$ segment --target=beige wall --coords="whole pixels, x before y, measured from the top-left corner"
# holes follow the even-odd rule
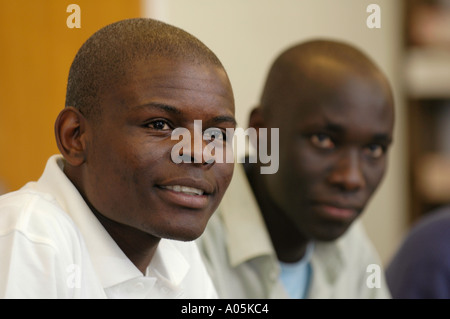
[[[330,37],[347,41],[356,45],[372,56],[386,73],[394,86],[397,111],[397,117],[394,146],[390,154],[390,165],[384,181],[363,216],[363,220],[373,241],[381,256],[384,263],[389,259],[401,240],[407,225],[406,188],[406,168],[405,113],[401,89],[401,32],[402,14],[401,1],[383,0],[372,1],[362,0],[222,0],[143,0],[146,15],[157,18],[182,28],[198,37],[216,53],[225,65],[234,87],[239,125],[245,127],[249,110],[257,103],[268,67],[276,55],[283,49],[295,42],[314,37]],[[369,29],[366,25],[366,20],[369,15],[365,10],[370,3],[377,3],[381,8],[381,29]]]

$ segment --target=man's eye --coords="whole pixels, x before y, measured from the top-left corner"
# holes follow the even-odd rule
[[[170,130],[171,128],[166,121],[160,120],[156,120],[147,124],[146,126],[153,129],[158,130]]]
[[[320,133],[318,134],[313,134],[310,138],[311,143],[315,146],[322,149],[332,149],[335,147],[335,143],[333,141],[327,134]]]
[[[219,140],[223,141],[226,140],[226,136],[224,132],[220,129],[216,128],[209,128],[203,132],[203,139],[206,140]]]
[[[379,158],[383,156],[386,150],[387,149],[383,146],[378,144],[371,144],[366,147],[365,148],[365,153],[371,157],[374,158]]]

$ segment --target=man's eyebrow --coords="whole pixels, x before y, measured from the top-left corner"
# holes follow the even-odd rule
[[[392,136],[389,134],[381,133],[377,133],[379,134],[374,134],[373,139],[374,140],[376,141],[388,143],[388,144],[392,143]]]
[[[374,141],[388,143],[392,143],[392,137],[390,134],[386,133],[377,133],[373,134],[372,139]],[[335,123],[327,122],[324,128],[328,131],[336,133],[344,133],[345,131],[345,127]]]
[[[326,125],[324,126],[325,130],[337,133],[340,133],[345,132],[345,128],[342,126],[338,124],[332,123],[327,121]]]
[[[182,111],[177,108],[176,107],[164,104],[162,103],[153,102],[146,104],[137,106],[137,108],[156,108],[164,111],[170,113],[178,115],[182,114]],[[217,124],[227,122],[231,123],[234,125],[238,124],[237,123],[236,119],[232,116],[224,115],[220,115],[222,116],[217,116],[212,118],[207,122],[211,122],[211,124]]]
[[[168,105],[160,103],[158,103],[152,102],[147,104],[141,105],[140,105],[136,108],[156,108],[172,114],[177,114],[177,115],[182,113],[180,110],[173,106]]]
[[[237,123],[236,119],[232,116],[217,116],[208,121],[209,122],[212,124],[217,124],[221,123],[228,122],[234,125],[237,125]]]

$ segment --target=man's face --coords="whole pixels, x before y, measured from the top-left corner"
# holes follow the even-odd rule
[[[280,97],[280,103],[292,103],[283,109],[285,113],[268,120],[270,127],[280,127],[280,167],[278,173],[273,175],[266,175],[266,185],[272,198],[302,234],[309,239],[332,240],[343,234],[362,211],[384,175],[387,158],[386,152],[391,142],[394,117],[391,98],[386,87],[375,80],[329,73],[326,78],[311,82],[293,99]]]
[[[182,62],[161,59],[156,63],[139,62],[129,73],[126,84],[115,87],[104,97],[101,107],[102,111],[98,121],[89,120],[84,191],[88,201],[100,214],[116,222],[160,238],[169,238],[181,240],[192,240],[201,235],[210,217],[218,205],[231,179],[234,167],[232,163],[185,163],[175,164],[171,158],[172,147],[180,141],[171,139],[171,132],[178,127],[188,128],[193,138],[194,120],[202,120],[203,131],[212,126],[223,130],[235,127],[234,112],[234,100],[231,87],[224,71],[216,66],[195,65]],[[192,144],[192,153],[183,155],[201,158],[201,154],[194,154],[194,148]]]

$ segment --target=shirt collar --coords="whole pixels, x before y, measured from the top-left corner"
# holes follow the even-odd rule
[[[302,259],[305,263],[309,263],[312,257],[314,249],[315,243],[314,241],[310,241],[307,245],[305,254]]]
[[[220,211],[226,228],[228,244],[227,247],[231,265],[235,266],[253,258],[260,256],[268,255],[277,258],[258,205],[246,176],[243,165],[236,165],[234,171],[232,180],[220,204]]]
[[[147,270],[147,276],[155,275],[166,282],[166,284],[174,288],[180,284],[189,271],[190,265],[171,240],[165,239],[161,239],[155,254]]]
[[[43,174],[36,185],[39,190],[45,191],[51,193],[64,210],[72,219],[78,227],[84,240],[96,272],[104,288],[107,288],[126,281],[139,277],[143,277],[143,275],[127,257],[94,215],[76,188],[63,172],[64,162],[64,158],[60,155],[54,155],[48,161]],[[175,246],[167,240],[162,239],[159,244],[154,257],[147,270],[147,274],[152,273],[148,270],[152,268],[158,276],[165,279],[174,285],[178,285],[187,273],[189,268],[189,264]]]
[[[311,257],[311,263],[313,271],[317,274],[312,277],[312,281],[317,281],[321,283],[311,285],[311,288],[328,286],[331,289],[321,289],[324,291],[330,291],[342,273],[342,270],[346,267],[344,254],[346,249],[348,249],[343,241],[345,234],[332,242],[316,241],[314,247],[314,251]],[[310,295],[320,295],[321,292],[311,291]]]

